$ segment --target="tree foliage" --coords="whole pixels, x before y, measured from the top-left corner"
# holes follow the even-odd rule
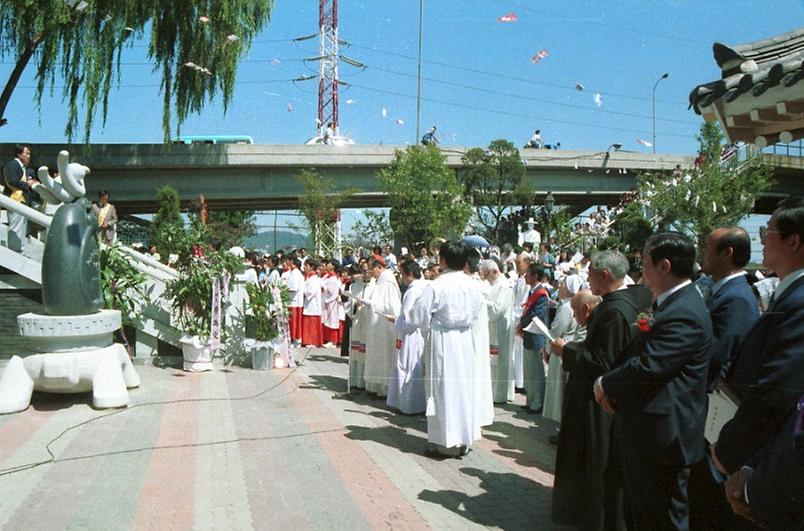
[[[297,177],[305,192],[299,198],[300,210],[307,226],[307,230],[317,252],[330,253],[334,252],[336,245],[333,228],[340,216],[340,206],[357,191],[351,189],[338,193],[331,193],[337,188],[334,179],[320,176],[317,172],[309,170],[303,170]]]
[[[178,128],[190,113],[197,112],[220,92],[225,109],[232,100],[238,59],[247,52],[253,39],[270,19],[273,0],[202,0],[198,2],[119,0],[96,1],[58,0],[6,0],[0,6],[0,58],[13,56],[17,62],[0,100],[0,117],[4,112],[19,77],[31,58],[35,58],[37,85],[35,97],[39,108],[44,94],[55,89],[57,78],[63,83],[62,96],[69,106],[65,135],[72,141],[79,127],[79,106],[84,108],[82,126],[86,143],[99,109],[105,124],[109,89],[121,80],[120,65],[124,50],[132,45],[135,37],[148,36],[148,56],[162,77],[161,92],[163,99],[163,130],[166,141],[170,137],[171,118],[174,113]],[[183,66],[189,62],[208,70],[204,71]]]
[[[376,245],[382,245],[393,241],[394,237],[393,231],[391,227],[388,215],[384,212],[373,211],[367,209],[362,212],[363,218],[355,221],[347,241],[349,245],[355,248],[362,247],[367,248],[371,248]]]
[[[666,227],[673,226],[701,243],[712,229],[718,226],[735,224],[752,212],[756,198],[772,185],[770,169],[757,159],[741,162],[734,158],[735,162],[723,165],[720,161],[723,137],[717,124],[704,123],[698,136],[702,163],[699,167],[683,170],[681,175],[645,174],[638,178],[639,200],[649,211],[653,211],[659,224]]]
[[[509,206],[523,204],[532,193],[532,189],[525,180],[525,167],[518,150],[510,141],[499,139],[491,142],[486,150],[479,148],[471,148],[462,158],[465,168],[459,175],[466,196],[474,206],[476,229],[491,241],[497,242],[501,241],[501,220]]]
[[[213,210],[208,213],[206,225],[202,225],[199,204],[194,203],[190,219],[191,224],[199,233],[202,242],[224,249],[229,249],[235,246],[243,246],[246,238],[255,235],[257,231],[256,220],[254,212],[241,210],[233,211],[219,211]]]
[[[412,146],[404,151],[397,151],[391,164],[379,172],[378,177],[380,188],[386,193],[391,210],[390,223],[394,231],[396,243],[415,249],[427,244],[434,237],[456,237],[462,235],[472,212],[472,207],[465,199],[454,172],[446,166],[445,158],[435,146]]]
[[[633,202],[627,205],[616,217],[614,221],[613,228],[614,232],[618,235],[622,246],[627,251],[634,251],[643,248],[646,241],[653,234],[653,226],[649,220],[643,215],[643,208],[639,203]]]
[[[157,191],[156,198],[158,209],[151,223],[149,239],[151,245],[156,245],[161,261],[166,263],[171,253],[176,253],[184,234],[184,223],[180,211],[180,201],[178,193],[175,189],[169,186],[164,186]]]

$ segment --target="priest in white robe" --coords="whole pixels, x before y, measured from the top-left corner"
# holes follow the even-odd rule
[[[480,428],[475,410],[475,352],[471,329],[482,307],[480,295],[475,289],[474,281],[463,272],[466,261],[467,247],[462,243],[450,241],[442,244],[439,254],[439,263],[443,272],[427,286],[414,305],[409,321],[428,335],[425,348],[427,408],[428,455],[435,453],[451,456],[463,455],[467,453],[471,444],[480,437]]]
[[[349,292],[353,306],[352,323],[350,338],[349,362],[350,368],[350,386],[365,389],[366,337],[369,323],[372,318],[370,307],[363,302],[369,299],[376,283],[367,270],[362,275],[357,275],[354,281],[349,285]]]
[[[386,397],[388,390],[388,380],[392,361],[395,357],[396,332],[393,325],[401,311],[401,294],[394,273],[386,268],[384,264],[373,258],[369,264],[376,283],[368,302],[372,310],[372,316],[366,338],[366,359],[365,370],[366,390],[375,393],[380,397]]]
[[[425,412],[426,401],[423,358],[424,340],[421,330],[410,323],[408,319],[414,304],[429,282],[422,278],[421,267],[415,261],[407,260],[399,263],[399,269],[403,282],[408,286],[402,298],[402,310],[394,325],[397,333],[396,350],[397,356],[390,368],[387,404],[405,414],[411,415]]]
[[[513,288],[514,294],[514,303],[513,312],[514,324],[518,323],[521,317],[523,308],[528,296],[531,287],[526,283],[525,275],[529,266],[532,261],[532,257],[527,253],[520,253],[516,260],[516,269],[518,276],[514,282]],[[514,375],[515,387],[519,389],[524,389],[524,354],[523,341],[521,335],[515,335],[512,339],[512,354],[514,369]]]
[[[574,318],[571,303],[573,297],[581,288],[583,281],[578,274],[571,274],[565,276],[560,285],[558,295],[559,300],[555,315],[550,327],[550,333],[553,338],[566,337],[574,337],[578,325]],[[561,358],[550,353],[548,348],[544,348],[543,355],[549,364],[547,376],[547,380],[543,410],[543,416],[560,423],[563,407],[563,400],[566,384],[567,374],[562,368]]]
[[[501,272],[498,264],[493,260],[484,260],[480,266],[480,274],[490,285],[490,292],[488,298],[489,337],[491,360],[493,402],[501,404],[514,400],[513,356],[512,341],[514,336],[515,324],[513,317],[514,293],[509,281]]]
[[[477,249],[472,248],[468,251],[466,271],[471,277],[474,282],[474,288],[480,296],[482,308],[472,326],[472,334],[476,352],[475,385],[476,412],[480,427],[492,425],[494,418],[494,407],[492,387],[491,360],[489,335],[488,298],[490,291],[490,286],[479,277],[479,267],[481,256]]]

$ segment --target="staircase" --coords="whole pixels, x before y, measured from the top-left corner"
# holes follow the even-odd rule
[[[137,310],[133,320],[136,330],[136,357],[149,357],[157,354],[160,341],[180,348],[181,332],[171,324],[171,311],[169,303],[163,296],[167,282],[178,277],[176,271],[152,258],[122,246],[121,251],[126,255],[131,265],[146,276],[145,290],[146,296],[143,300],[136,301]],[[40,236],[44,239],[52,218],[34,209],[13,201],[4,195],[0,195],[0,260],[0,266],[28,280],[28,286],[32,283],[41,286],[41,275],[44,244],[40,239],[28,236],[22,253],[8,247],[9,237],[8,212],[16,212],[28,218],[30,226],[41,227]],[[0,358],[12,353],[0,352]]]

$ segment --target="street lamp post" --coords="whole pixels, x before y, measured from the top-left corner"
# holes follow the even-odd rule
[[[652,139],[653,141],[652,148],[654,155],[656,152],[656,120],[655,97],[656,89],[659,83],[664,79],[669,78],[669,73],[664,73],[656,82],[653,87],[652,96],[652,121],[653,125],[652,130]]]
[[[424,5],[424,0],[419,0],[419,24],[418,47],[418,65],[417,88],[416,130],[416,137],[414,140],[414,144],[418,143],[420,138],[420,117],[421,107],[422,85],[422,63],[423,41],[423,27]]]
[[[555,200],[553,194],[549,190],[544,200],[544,204],[543,209],[545,216],[545,236],[544,241],[548,250],[550,249],[550,217],[553,210],[555,204]]]

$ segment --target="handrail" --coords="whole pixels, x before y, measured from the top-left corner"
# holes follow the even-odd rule
[[[0,194],[0,206],[23,216],[41,226],[45,228],[49,228],[52,222],[52,217],[35,209],[13,200],[6,196]]]
[[[142,263],[152,268],[157,270],[173,279],[178,278],[179,274],[176,270],[162,263],[155,259],[141,253],[133,249],[124,246],[120,246],[120,251],[137,262]]]

